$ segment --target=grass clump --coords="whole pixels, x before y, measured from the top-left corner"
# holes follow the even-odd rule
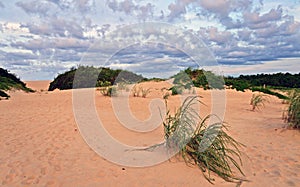
[[[114,87],[103,87],[105,88],[100,88],[100,93],[104,96],[112,97],[113,96],[117,96],[117,89]]]
[[[140,86],[138,87],[135,85],[132,89],[133,98],[134,97],[141,97],[146,98],[149,93],[151,92],[151,88],[147,88],[147,89]]]
[[[253,94],[250,102],[250,105],[252,105],[252,111],[256,111],[255,110],[265,106],[265,102],[267,102],[267,101],[266,97],[268,96],[261,94]]]
[[[166,143],[168,150],[179,149],[179,153],[184,159],[187,164],[197,165],[200,169],[207,180],[212,184],[214,180],[211,175],[211,172],[213,172],[226,181],[231,182],[238,182],[242,179],[236,177],[232,167],[233,167],[243,175],[240,165],[242,164],[241,159],[241,154],[239,149],[242,144],[238,142],[226,133],[227,125],[216,116],[214,115],[209,115],[202,119],[195,109],[192,107],[200,101],[197,96],[191,96],[186,98],[181,107],[176,111],[174,115],[171,115],[169,109],[167,112],[163,124]],[[215,119],[211,125],[207,125],[209,120]]]
[[[145,89],[141,87],[140,90],[141,88],[141,93],[143,98],[146,98],[149,93],[151,92],[151,88]]]
[[[139,86],[138,88],[136,85],[132,88],[132,91],[133,97],[139,97],[141,91]]]
[[[299,91],[293,90],[289,93],[289,101],[288,108],[284,115],[284,119],[291,127],[296,128],[300,128],[300,95]]]

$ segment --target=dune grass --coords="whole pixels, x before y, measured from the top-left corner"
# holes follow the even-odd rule
[[[286,121],[291,127],[296,128],[300,128],[300,92],[296,90],[292,90],[289,94],[289,102],[287,111],[284,114],[285,123]]]
[[[213,183],[214,179],[211,175],[211,171],[226,181],[231,182],[239,182],[242,180],[234,174],[237,170],[240,174],[244,175],[240,165],[242,165],[240,148],[242,144],[238,142],[225,132],[228,130],[227,125],[215,115],[209,115],[202,119],[195,109],[192,107],[200,101],[198,96],[191,96],[186,98],[181,107],[172,115],[169,110],[166,112],[166,116],[163,123],[166,145],[169,150],[178,149],[180,154],[188,165],[190,164],[198,166],[207,180],[211,183]],[[216,119],[213,124],[207,125],[210,119]],[[236,171],[234,171],[234,167]]]
[[[146,98],[149,93],[151,92],[151,88],[146,89],[141,87],[140,86],[141,93],[143,98]]]
[[[117,96],[117,91],[116,87],[109,86],[111,87],[104,87],[100,88],[100,93],[104,96],[112,97],[113,96]]]
[[[260,109],[260,107],[264,107],[265,106],[265,102],[267,102],[267,96],[262,94],[253,94],[250,102],[250,105],[252,105],[252,111],[255,111],[256,109]]]
[[[132,89],[133,98],[134,97],[141,97],[146,98],[151,91],[151,88],[146,88],[148,89],[141,87],[143,86],[139,86],[135,85]]]

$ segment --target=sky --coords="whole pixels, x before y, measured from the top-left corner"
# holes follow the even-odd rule
[[[0,0],[0,67],[7,69],[24,80],[51,80],[60,73],[79,65],[95,65],[126,69],[150,77],[161,77],[165,78],[180,70],[188,67],[203,68],[210,68],[217,67],[222,74],[230,75],[285,72],[300,73],[300,0],[288,0],[284,1],[272,0],[173,0],[77,0]],[[136,32],[136,28],[143,29]],[[189,49],[196,51],[189,53]],[[172,34],[168,33],[172,29]],[[198,58],[196,52],[199,51]],[[205,61],[209,63],[201,63]]]

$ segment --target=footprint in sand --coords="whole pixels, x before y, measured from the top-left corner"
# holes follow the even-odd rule
[[[5,180],[2,181],[2,184],[5,185],[10,183],[14,181],[13,180],[17,177],[18,174],[16,170],[15,169],[11,169],[8,175],[6,175]]]
[[[36,177],[31,176],[21,182],[22,184],[27,185],[33,184],[37,184],[39,182],[38,178],[36,181],[35,178]]]
[[[105,177],[106,175],[106,173],[102,170],[100,170],[97,174],[97,176],[101,177]]]
[[[59,165],[55,165],[54,167],[55,171],[61,171],[61,166]]]
[[[47,168],[45,167],[41,168],[40,174],[41,173],[42,175],[46,175]]]

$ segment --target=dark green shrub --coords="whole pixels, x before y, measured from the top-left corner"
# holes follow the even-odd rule
[[[0,90],[0,97],[2,97],[9,98],[10,96],[4,92],[5,91]]]
[[[183,88],[180,86],[174,86],[169,89],[170,91],[171,89],[171,94],[174,95],[182,94],[183,92]]]

